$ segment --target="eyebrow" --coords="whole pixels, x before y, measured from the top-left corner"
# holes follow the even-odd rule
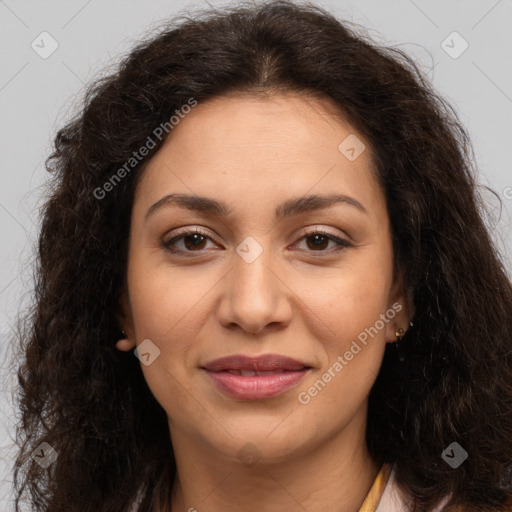
[[[287,200],[278,206],[275,210],[275,220],[279,220],[306,212],[327,208],[336,204],[346,204],[354,207],[364,213],[368,214],[366,208],[356,199],[346,195],[340,194],[335,194],[319,195],[313,194]],[[162,208],[174,205],[190,210],[225,218],[231,214],[232,210],[226,204],[215,199],[204,196],[172,193],[163,197],[151,206],[147,211],[145,215],[145,221],[158,210]]]

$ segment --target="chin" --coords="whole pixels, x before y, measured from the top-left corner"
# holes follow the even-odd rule
[[[237,431],[237,435],[232,437],[228,435],[223,436],[223,439],[208,439],[207,441],[219,454],[235,463],[242,463],[248,466],[252,466],[256,464],[276,464],[287,460],[295,455],[297,456],[308,450],[308,445],[312,444],[309,439],[305,438],[301,439],[304,435],[304,431],[286,432],[277,433],[272,431],[272,427],[256,430],[248,425],[246,429]]]

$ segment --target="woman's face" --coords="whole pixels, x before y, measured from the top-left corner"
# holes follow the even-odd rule
[[[169,138],[148,164],[137,188],[132,213],[127,276],[128,294],[124,297],[121,324],[128,337],[117,346],[124,351],[146,342],[138,349],[144,375],[152,392],[166,412],[175,450],[191,444],[235,460],[256,459],[273,461],[305,453],[329,439],[360,440],[366,425],[367,397],[381,365],[385,344],[396,340],[395,329],[407,326],[406,308],[398,284],[394,283],[391,234],[384,196],[374,176],[370,151],[352,127],[334,114],[329,104],[292,94],[263,99],[251,97],[220,97],[197,105],[175,125]],[[172,194],[187,196],[178,202],[166,197]]]

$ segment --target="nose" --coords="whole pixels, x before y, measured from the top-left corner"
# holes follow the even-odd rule
[[[279,274],[279,270],[270,251],[265,250],[254,261],[248,262],[236,253],[231,271],[225,277],[223,294],[217,312],[218,321],[226,328],[239,328],[249,334],[257,334],[265,330],[282,328],[289,324],[292,315],[291,298],[293,293],[283,281],[283,276]]]

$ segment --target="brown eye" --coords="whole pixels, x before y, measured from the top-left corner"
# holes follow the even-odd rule
[[[194,233],[194,234],[181,237],[183,239],[185,247],[189,250],[205,248],[204,247],[206,239],[203,235]]]
[[[201,231],[197,229],[193,231],[187,231],[175,236],[168,240],[161,242],[161,245],[166,249],[174,253],[199,252],[205,249],[205,246],[208,240],[212,239]],[[181,247],[175,247],[181,241]]]
[[[161,242],[162,247],[174,254],[189,255],[192,253],[202,253],[206,248],[208,241],[213,241],[210,236],[198,229],[183,232],[169,239]],[[347,241],[327,232],[318,229],[302,236],[299,241],[306,240],[306,251],[330,254],[348,247],[354,246]],[[328,248],[331,242],[335,244],[334,247]]]
[[[307,243],[309,249],[323,249],[327,248],[328,245],[331,240],[326,236],[321,234],[316,234],[312,235],[308,235],[305,239],[308,241],[311,241],[311,243]]]
[[[325,252],[329,253],[344,249],[353,245],[347,241],[321,230],[317,230],[306,234],[299,240],[306,240],[306,245],[308,252]],[[333,251],[327,249],[330,242],[337,244]]]

